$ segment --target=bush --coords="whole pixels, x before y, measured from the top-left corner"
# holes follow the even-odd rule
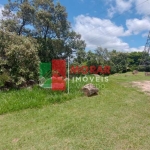
[[[0,66],[1,74],[3,74],[5,69],[7,71],[10,77],[11,81],[15,83],[16,86],[20,85],[24,82],[26,82],[30,80],[34,80],[36,81],[38,80],[39,72],[39,60],[37,48],[37,44],[35,39],[27,37],[19,36],[18,35],[6,32],[0,31]]]
[[[146,66],[142,65],[144,66],[139,66],[138,70],[142,72],[150,72],[150,65],[144,65]]]
[[[5,72],[1,74],[0,75],[0,87],[5,85],[6,82],[10,80],[10,79],[9,75]]]

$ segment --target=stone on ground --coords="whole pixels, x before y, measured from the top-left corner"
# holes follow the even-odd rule
[[[86,84],[86,85],[82,87],[82,90],[85,95],[89,97],[89,96],[98,95],[98,88],[96,88],[93,84],[89,83],[91,84]]]

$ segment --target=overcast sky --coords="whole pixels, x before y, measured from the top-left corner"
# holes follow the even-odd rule
[[[66,0],[59,0],[62,5],[65,6],[68,13],[68,19],[71,23],[74,30],[82,35],[82,39],[84,39],[87,45],[86,50],[93,50],[97,48],[95,47],[102,46],[100,47],[111,49],[109,50],[115,49],[121,51],[143,51],[147,38],[148,33],[150,29],[150,0],[70,0],[72,1]],[[1,16],[1,10],[6,2],[7,4],[7,0],[1,0],[0,11],[0,18]]]

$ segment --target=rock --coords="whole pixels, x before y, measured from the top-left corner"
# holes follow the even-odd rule
[[[150,76],[150,72],[145,72],[145,76]]]
[[[137,70],[133,70],[132,74],[134,75],[139,73],[138,72]]]
[[[96,88],[93,84],[89,83],[91,84],[86,84],[86,85],[82,87],[82,90],[85,95],[89,97],[89,96],[98,95],[98,88]]]

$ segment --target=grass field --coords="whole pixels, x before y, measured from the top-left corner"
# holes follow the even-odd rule
[[[71,82],[72,87],[71,88],[70,94],[57,92],[57,93],[50,92],[49,90],[44,90],[40,88],[26,89],[20,91],[0,92],[0,134],[1,132],[0,141],[0,150],[150,150],[150,96],[139,89],[131,86],[131,81],[139,81],[150,80],[150,77],[145,77],[143,72],[138,74],[139,75],[134,76],[130,73],[125,74],[121,74],[109,76],[109,81],[105,83],[103,88],[100,88],[99,96],[86,97],[81,94],[80,89],[84,83],[78,86],[74,86]]]

